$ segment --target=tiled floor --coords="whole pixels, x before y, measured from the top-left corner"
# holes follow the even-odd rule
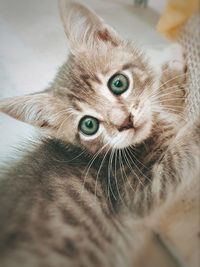
[[[59,17],[56,0],[0,0],[0,98],[30,93],[44,89],[52,79],[59,65],[65,61],[68,50],[66,41]],[[159,17],[158,13],[163,9],[165,0],[149,1],[150,8],[146,9],[135,9],[133,6],[133,0],[85,0],[80,3],[86,3],[93,8],[124,37],[134,40],[148,47],[159,47],[166,43],[158,34],[155,29],[156,24]],[[33,130],[31,127],[0,114],[0,160],[4,159],[7,155],[12,155],[13,147],[17,147],[25,139],[32,136]]]

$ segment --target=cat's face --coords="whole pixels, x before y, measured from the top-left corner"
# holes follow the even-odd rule
[[[144,60],[144,56],[142,55],[129,44],[124,43],[119,46],[104,48],[103,50],[99,49],[98,53],[94,52],[84,53],[71,57],[70,62],[71,69],[65,78],[66,83],[62,85],[67,89],[57,89],[63,97],[63,90],[69,98],[69,104],[71,111],[71,121],[66,126],[66,131],[72,130],[71,136],[74,137],[73,143],[80,143],[88,149],[94,152],[105,146],[105,148],[122,148],[140,143],[148,137],[151,131],[152,123],[152,106],[147,96],[152,94],[155,85],[153,76],[148,65]]]
[[[53,84],[48,90],[43,93],[11,99],[4,102],[0,105],[1,110],[16,118],[26,121],[49,131],[53,135],[63,140],[85,148],[89,151],[93,153],[98,151],[100,153],[109,149],[120,149],[141,143],[150,136],[157,117],[158,113],[164,111],[161,107],[160,98],[163,88],[160,84],[161,76],[155,73],[143,54],[132,43],[124,41],[94,13],[79,4],[69,5],[63,0],[61,3],[61,13],[71,50],[71,54],[67,62],[60,70]],[[165,90],[163,90],[166,97],[171,94]],[[166,66],[165,71],[169,73]]]

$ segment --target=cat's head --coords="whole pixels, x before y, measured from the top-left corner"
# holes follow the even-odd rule
[[[62,140],[85,148],[90,152],[101,152],[108,148],[124,148],[141,143],[151,135],[153,127],[159,124],[160,114],[173,118],[181,118],[182,106],[182,99],[184,91],[181,87],[184,82],[182,66],[170,67],[170,64],[163,64],[158,73],[154,70],[144,54],[136,47],[134,43],[123,40],[119,35],[91,10],[79,4],[70,4],[65,0],[60,0],[61,15],[71,52],[67,62],[62,66],[50,88],[40,93],[0,101],[0,110],[15,118],[39,127],[45,130],[53,136]]]

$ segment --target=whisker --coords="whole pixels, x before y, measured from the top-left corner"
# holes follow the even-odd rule
[[[122,153],[124,157],[124,159],[131,172],[134,176],[136,175],[137,177],[137,175],[130,164],[130,163],[127,157],[126,153],[126,149],[125,149],[121,151],[123,152]],[[135,193],[135,190],[132,186],[128,178],[127,179],[129,183],[129,185],[132,191]]]
[[[95,195],[96,197],[97,191],[97,187],[99,175],[105,161],[108,154],[110,150],[110,148],[106,151],[105,155],[104,155],[98,170],[95,182]],[[95,202],[96,202],[96,198],[95,197]],[[107,142],[106,147],[108,144]]]
[[[57,135],[59,133],[65,123],[73,114],[70,114],[69,116],[65,118],[59,127],[57,131]]]
[[[154,99],[152,98],[157,98],[161,96],[163,97],[164,96],[169,95],[173,93],[173,94],[179,92],[183,92],[183,91],[182,87],[181,89],[179,85],[175,86],[174,86],[163,89],[165,90],[160,91],[156,91],[151,93],[152,94],[147,94],[147,96],[145,100],[149,98]],[[176,89],[172,92],[169,92],[169,90],[173,88],[177,88],[178,86],[178,89]],[[163,93],[166,91],[167,91],[167,93]]]
[[[134,147],[132,146],[130,147],[127,148],[127,149],[129,152],[140,165],[146,170],[151,170],[146,166],[134,155],[133,151]]]
[[[112,185],[111,185],[110,181],[112,169],[112,159],[113,151],[115,150],[111,149],[111,153],[109,157],[108,166],[108,190],[110,188],[112,194],[115,200],[117,200],[117,198],[114,192],[113,191]]]
[[[131,161],[139,172],[141,173],[141,175],[147,179],[147,181],[151,182],[151,179],[143,173],[139,167],[137,165],[132,158],[133,156],[135,160],[139,163],[146,169],[148,168],[138,160],[135,155],[130,152],[132,151],[128,149],[127,153]],[[131,155],[128,154],[131,153]]]
[[[87,177],[87,176],[92,165],[96,159],[102,151],[108,144],[106,144],[96,152],[87,165],[85,169],[85,171],[87,167],[86,175],[85,173],[83,184],[82,191],[83,194],[85,184]]]
[[[125,163],[127,163],[125,158],[124,157],[123,151],[124,152],[122,149],[120,151],[119,149],[121,161],[122,167],[121,167],[123,172],[122,175],[124,173],[126,179],[128,183],[128,185],[135,194],[135,189],[133,188],[129,178],[125,170],[123,162],[123,157],[125,161]],[[127,195],[127,192],[126,193]]]
[[[187,117],[186,119],[185,114],[180,113],[177,109],[169,108],[162,107],[161,109],[158,109],[155,107],[154,106],[152,110],[155,112],[156,112],[160,113],[162,108],[162,110],[166,110],[164,111],[168,113],[171,111],[175,117],[176,116],[177,116],[181,118],[181,120],[186,121]],[[177,113],[178,111],[178,115]]]
[[[55,159],[54,160],[58,162],[64,162],[62,163],[66,162],[64,163],[69,163],[78,158],[82,155],[87,153],[85,148],[82,152],[73,158],[69,160],[63,160],[63,161]]]
[[[170,82],[174,80],[185,76],[186,78],[187,74],[185,73],[181,73],[183,74],[177,75],[174,77],[166,81],[165,83],[161,84],[161,86],[157,89],[159,89]]]

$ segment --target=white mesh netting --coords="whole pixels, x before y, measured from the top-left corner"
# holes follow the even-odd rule
[[[179,37],[179,42],[183,47],[185,51],[186,55],[186,58],[188,66],[188,73],[189,73],[187,90],[188,90],[187,104],[188,110],[188,114],[190,118],[195,118],[196,114],[200,113],[200,13],[191,18],[186,24],[183,28]]]

